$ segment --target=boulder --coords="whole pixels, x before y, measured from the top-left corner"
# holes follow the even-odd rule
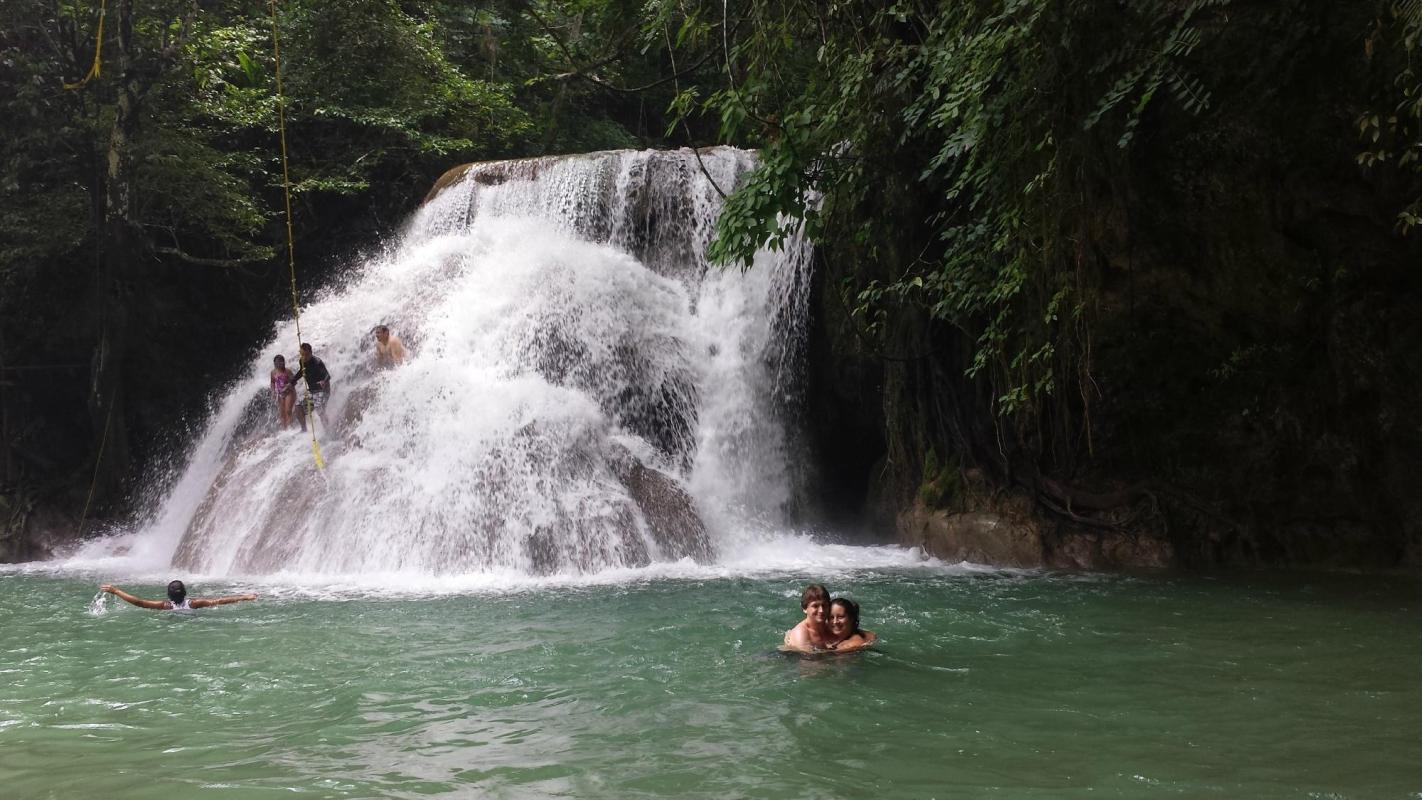
[[[699,563],[707,563],[714,559],[715,551],[705,526],[696,510],[693,500],[674,478],[658,470],[649,468],[624,448],[618,447],[609,462],[613,470],[643,514],[649,534],[659,549],[663,560],[678,560],[689,556]]]
[[[1047,538],[1047,550],[1044,560],[1046,566],[1058,568],[1100,570],[1139,569],[1164,569],[1176,564],[1175,550],[1167,539],[1159,537],[1122,531],[1062,531]]]
[[[1016,567],[1035,567],[1044,565],[1042,531],[1032,519],[1011,514],[992,511],[975,511],[957,512],[928,508],[919,502],[898,515],[898,528],[900,539],[904,544],[920,547],[927,553],[947,561],[966,561],[974,563]]]
[[[1168,538],[1145,531],[1096,529],[1050,521],[1032,511],[1027,497],[1009,495],[994,502],[972,504],[971,509],[958,511],[932,508],[918,501],[897,517],[900,542],[947,561],[961,561],[1005,567],[1042,567],[1062,569],[1104,570],[1168,568],[1179,563],[1174,548]]]

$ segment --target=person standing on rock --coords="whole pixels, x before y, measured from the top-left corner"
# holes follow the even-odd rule
[[[827,619],[830,602],[830,594],[824,586],[819,584],[812,584],[802,592],[801,605],[805,618],[793,628],[786,632],[784,638],[784,646],[789,649],[802,652],[813,652],[826,649],[829,638]]]
[[[279,425],[283,429],[288,429],[293,419],[296,397],[294,376],[285,363],[284,356],[276,355],[273,360],[274,366],[270,374],[270,386],[277,409]]]
[[[321,421],[323,427],[329,427],[324,412],[331,390],[331,376],[324,362],[315,356],[310,343],[301,343],[300,348],[300,367],[292,379],[294,383],[305,377],[307,388],[307,396],[297,408],[297,418],[302,431],[306,430],[307,405],[315,410]]]

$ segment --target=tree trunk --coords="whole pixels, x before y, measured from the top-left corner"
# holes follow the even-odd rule
[[[104,210],[99,267],[99,331],[91,365],[91,383],[88,404],[92,426],[97,438],[94,497],[98,503],[111,498],[120,488],[129,463],[129,447],[124,409],[124,359],[127,348],[133,278],[142,243],[133,218],[133,142],[139,123],[138,77],[132,66],[132,0],[119,0],[115,6],[116,33],[111,42],[111,68],[117,76],[116,112],[108,143],[104,185]]]
[[[0,327],[0,492],[6,491],[15,475],[12,453],[8,396],[9,373],[5,368],[5,346],[2,327]]]

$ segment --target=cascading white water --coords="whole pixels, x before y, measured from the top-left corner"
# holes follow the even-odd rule
[[[316,471],[307,438],[276,428],[266,381],[272,355],[283,352],[294,363],[296,333],[290,321],[277,325],[268,347],[223,399],[183,475],[151,524],[133,538],[133,553],[142,559],[212,574],[413,572],[427,575],[490,572],[577,574],[687,557],[710,561],[760,531],[785,526],[799,459],[791,450],[785,404],[796,392],[796,355],[803,344],[810,252],[800,240],[776,253],[760,253],[750,272],[709,268],[704,256],[722,199],[754,162],[748,152],[720,149],[703,152],[620,152],[475,165],[420,210],[390,253],[366,263],[302,311],[302,333],[334,374],[328,428],[317,428],[328,469]],[[382,372],[372,368],[372,327],[386,322],[412,353],[403,365]]]

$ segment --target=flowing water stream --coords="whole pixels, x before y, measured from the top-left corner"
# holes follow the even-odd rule
[[[306,437],[275,428],[266,386],[271,354],[294,355],[295,324],[281,321],[244,375],[221,395],[165,497],[136,524],[49,563],[0,571],[0,798],[307,797],[1422,797],[1419,587],[1414,579],[1337,576],[1089,577],[950,566],[897,547],[846,547],[798,527],[812,475],[798,441],[811,250],[795,238],[744,273],[709,268],[703,256],[725,190],[754,164],[748,153],[724,149],[702,153],[617,153],[476,165],[427,204],[385,252],[360,264],[302,308],[302,331],[334,373],[335,393],[318,435],[328,468],[317,472]],[[856,596],[882,645],[857,656],[802,661],[774,651],[810,579]],[[177,575],[199,595],[256,590],[262,600],[188,615],[145,612],[94,593],[102,581],[155,597]],[[412,351],[407,363],[383,372],[372,367],[371,328],[386,322]]]

